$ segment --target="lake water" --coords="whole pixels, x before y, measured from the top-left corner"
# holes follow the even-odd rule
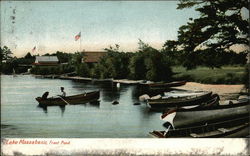
[[[111,87],[111,84],[94,84],[90,82],[86,83],[74,82],[70,80],[50,79],[46,79],[36,78],[30,75],[19,75],[15,77],[11,75],[1,75],[1,125],[2,137],[6,138],[7,137],[38,137],[49,138],[53,137],[57,138],[146,138],[150,137],[149,132],[153,130],[162,130],[165,128],[161,125],[165,122],[160,119],[161,113],[151,112],[144,102],[140,105],[134,105],[134,103],[138,102],[138,95],[136,95],[136,86],[121,84],[119,89]],[[65,88],[67,95],[79,94],[88,91],[100,90],[100,104],[98,105],[88,104],[90,103],[79,105],[67,105],[64,109],[56,106],[47,108],[47,110],[38,107],[38,103],[35,98],[42,95],[45,91],[49,91],[49,96],[58,95],[62,86]],[[118,105],[111,105],[114,100],[120,101]]]

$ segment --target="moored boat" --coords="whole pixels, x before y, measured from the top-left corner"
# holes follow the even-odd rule
[[[222,120],[217,122],[208,123],[201,125],[188,127],[173,129],[168,130],[164,131],[156,131],[150,132],[151,135],[158,138],[176,138],[181,137],[200,138],[204,138],[225,137],[245,137],[249,135],[249,117],[250,116],[246,115],[244,116],[240,116],[236,118],[231,118],[226,120]]]
[[[173,124],[174,127],[178,127],[189,126],[190,124],[197,123],[205,123],[209,120],[217,121],[222,119],[223,118],[229,118],[236,117],[240,115],[248,114],[249,115],[250,108],[249,99],[243,99],[236,102],[230,102],[226,105],[214,105],[207,107],[206,106],[202,107],[190,108],[191,109],[178,108],[170,109],[164,113],[161,117],[164,120]]]
[[[212,92],[205,92],[205,93],[193,96],[182,97],[176,98],[168,98],[152,99],[148,99],[147,102],[148,106],[152,109],[161,110],[163,110],[170,107],[179,107],[186,106],[199,105],[211,99]]]
[[[173,91],[165,92],[164,91],[164,96],[161,98],[176,98],[183,97],[192,96],[201,95],[207,92],[203,91],[197,91],[181,90],[171,90]]]
[[[164,89],[168,88],[181,86],[186,84],[186,81],[177,81],[173,82],[165,83],[161,82],[157,82],[143,83],[139,83],[139,86],[148,88],[149,89]]]
[[[100,96],[100,91],[92,91],[94,92],[90,92],[76,95],[63,97],[59,96],[55,98],[53,97],[48,98],[44,99],[41,97],[37,97],[36,100],[38,101],[39,105],[44,106],[53,106],[68,105],[66,104],[70,105],[83,104],[89,102],[93,102],[98,100]]]

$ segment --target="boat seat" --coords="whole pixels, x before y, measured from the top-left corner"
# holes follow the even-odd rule
[[[195,133],[190,133],[190,136],[195,138],[199,136]]]
[[[223,128],[219,128],[218,130],[224,133],[228,132],[230,130]]]

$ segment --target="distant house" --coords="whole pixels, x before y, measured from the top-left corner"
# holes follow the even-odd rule
[[[90,64],[97,63],[99,62],[100,58],[107,54],[107,52],[101,51],[87,51],[83,52],[84,56],[83,57],[83,62]]]
[[[32,64],[35,66],[55,66],[59,65],[59,61],[57,57],[58,56],[36,56],[35,62]]]

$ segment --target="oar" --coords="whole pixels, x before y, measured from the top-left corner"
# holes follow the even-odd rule
[[[69,103],[60,96],[58,96],[59,98],[67,104],[70,105],[70,103]]]

